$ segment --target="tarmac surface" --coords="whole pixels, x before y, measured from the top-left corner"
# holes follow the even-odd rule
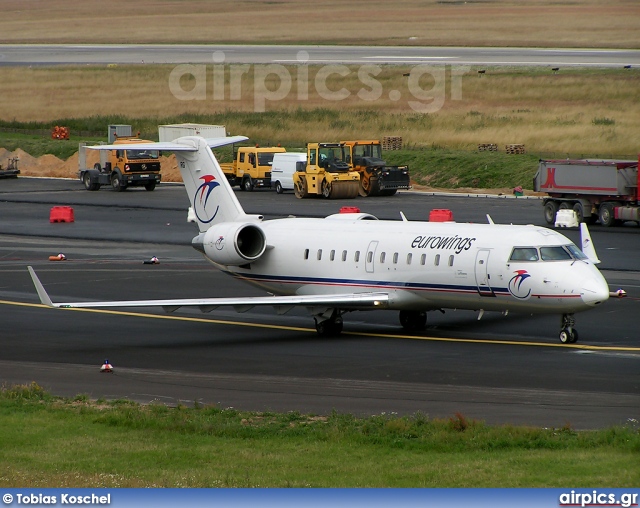
[[[260,291],[221,274],[189,245],[198,228],[186,221],[188,200],[181,184],[162,184],[152,193],[143,189],[86,191],[79,181],[20,178],[0,181],[0,318],[3,325],[0,364],[0,380],[3,384],[36,382],[60,396],[87,394],[93,398],[130,398],[137,401],[187,404],[202,403],[247,410],[297,411],[324,415],[333,410],[361,415],[420,412],[431,417],[447,418],[457,413],[493,424],[507,423],[582,429],[628,424],[640,419],[640,343],[637,324],[640,298],[640,228],[630,223],[618,228],[590,228],[604,275],[613,290],[623,286],[629,296],[576,316],[581,341],[574,345],[563,345],[558,342],[559,317],[488,313],[479,322],[477,313],[465,311],[430,312],[426,331],[412,336],[402,331],[395,311],[346,314],[344,334],[330,339],[317,337],[312,319],[301,309],[279,317],[268,308],[241,313],[220,309],[207,314],[185,309],[169,314],[152,309],[142,311],[54,310],[41,306],[25,266],[32,264],[54,301],[171,298],[260,295]],[[538,199],[437,195],[409,192],[390,197],[349,200],[297,200],[291,192],[282,195],[268,190],[236,193],[248,213],[263,213],[267,219],[291,215],[322,217],[353,204],[381,218],[400,220],[400,210],[411,220],[426,219],[431,208],[450,208],[456,221],[485,222],[487,212],[495,222],[543,224],[542,205]],[[49,223],[51,206],[72,206],[74,223]],[[100,374],[100,365],[107,358],[115,368],[112,374]],[[64,253],[68,261],[51,262],[49,256]],[[142,263],[154,255],[161,260],[157,266]],[[561,231],[577,243],[576,229]]]

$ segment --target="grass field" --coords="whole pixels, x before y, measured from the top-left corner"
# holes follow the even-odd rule
[[[143,406],[126,401],[91,401],[81,395],[72,400],[52,397],[35,384],[29,386],[3,387],[0,391],[0,449],[0,486],[5,487],[266,487],[560,487],[636,487],[640,479],[637,463],[640,452],[640,435],[637,422],[631,420],[626,426],[596,431],[573,431],[569,425],[555,430],[508,426],[492,427],[457,414],[440,421],[418,414],[408,417],[382,414],[363,419],[338,413],[324,416],[304,415],[294,412],[284,414],[240,412],[231,408]]]
[[[301,42],[313,44],[351,44],[444,46],[503,46],[640,48],[640,6],[636,0],[463,0],[353,0],[349,2],[289,0],[244,0],[235,2],[194,0],[115,0],[106,5],[98,0],[75,2],[56,0],[3,0],[0,31],[4,43],[231,43],[287,44]]]
[[[480,76],[472,68],[452,80],[452,68],[434,68],[419,80],[411,81],[404,74],[417,72],[415,68],[399,66],[380,66],[375,93],[358,74],[359,67],[344,68],[350,72],[342,79],[335,73],[327,80],[328,94],[314,84],[319,67],[308,68],[308,98],[300,100],[297,93],[298,68],[282,67],[291,79],[289,94],[274,74],[263,78],[257,65],[239,80],[232,81],[230,69],[226,69],[225,100],[215,100],[213,88],[213,65],[206,67],[206,93],[198,100],[182,100],[170,86],[170,76],[175,66],[140,66],[103,67],[3,68],[0,95],[13,100],[0,102],[0,127],[43,128],[58,124],[77,130],[105,131],[107,123],[131,123],[146,136],[157,136],[157,125],[174,121],[223,124],[230,133],[248,135],[253,142],[301,146],[310,141],[333,141],[341,139],[378,138],[387,135],[402,136],[407,147],[436,147],[473,151],[481,143],[496,143],[502,151],[507,143],[524,144],[530,153],[579,156],[626,157],[638,153],[640,125],[640,70],[568,69],[554,75],[547,69],[495,68]],[[196,79],[187,74],[180,90],[188,90]],[[260,98],[255,96],[254,76],[259,75]],[[347,95],[343,100],[333,100],[338,90]],[[401,99],[392,101],[390,92],[397,92]],[[416,105],[434,110],[417,112]],[[264,104],[264,112],[256,111],[256,104]],[[441,87],[434,86],[441,79]]]

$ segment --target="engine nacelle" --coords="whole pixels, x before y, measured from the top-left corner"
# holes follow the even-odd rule
[[[266,251],[266,236],[260,227],[251,223],[222,223],[213,226],[205,233],[202,244],[203,250],[207,257],[217,264],[237,266],[249,263],[259,258]]]

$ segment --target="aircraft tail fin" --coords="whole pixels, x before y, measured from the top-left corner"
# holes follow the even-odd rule
[[[196,136],[185,136],[171,142],[106,145],[93,146],[88,148],[98,150],[108,150],[132,148],[138,150],[158,150],[175,152],[178,165],[189,199],[201,233],[205,231],[215,224],[225,222],[260,220],[262,216],[247,216],[234,193],[211,148],[219,147],[244,141],[249,138],[242,136],[237,136],[209,139]]]
[[[598,257],[595,250],[588,228],[586,224],[583,222],[580,223],[581,245],[581,250],[595,265],[601,262]]]
[[[260,216],[248,216],[244,211],[210,147],[221,146],[235,141],[229,141],[233,138],[221,138],[221,140],[207,140],[197,137],[183,137],[174,142],[191,144],[195,147],[195,151],[176,151],[176,158],[189,199],[201,233],[216,223],[231,222],[246,220],[260,220]],[[245,139],[245,137],[234,137]]]

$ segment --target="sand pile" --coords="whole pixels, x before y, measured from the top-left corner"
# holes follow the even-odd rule
[[[0,147],[0,164],[5,168],[9,158],[14,157],[19,157],[18,167],[22,176],[70,178],[77,178],[79,166],[79,154],[77,152],[66,160],[62,160],[55,156],[50,154],[46,154],[37,158],[18,148],[12,152]],[[177,165],[176,157],[172,154],[169,156],[163,156],[160,158],[161,162],[161,168],[162,180],[172,182],[182,182],[181,178]],[[86,150],[86,166],[90,168],[100,161],[100,153],[95,150]]]

